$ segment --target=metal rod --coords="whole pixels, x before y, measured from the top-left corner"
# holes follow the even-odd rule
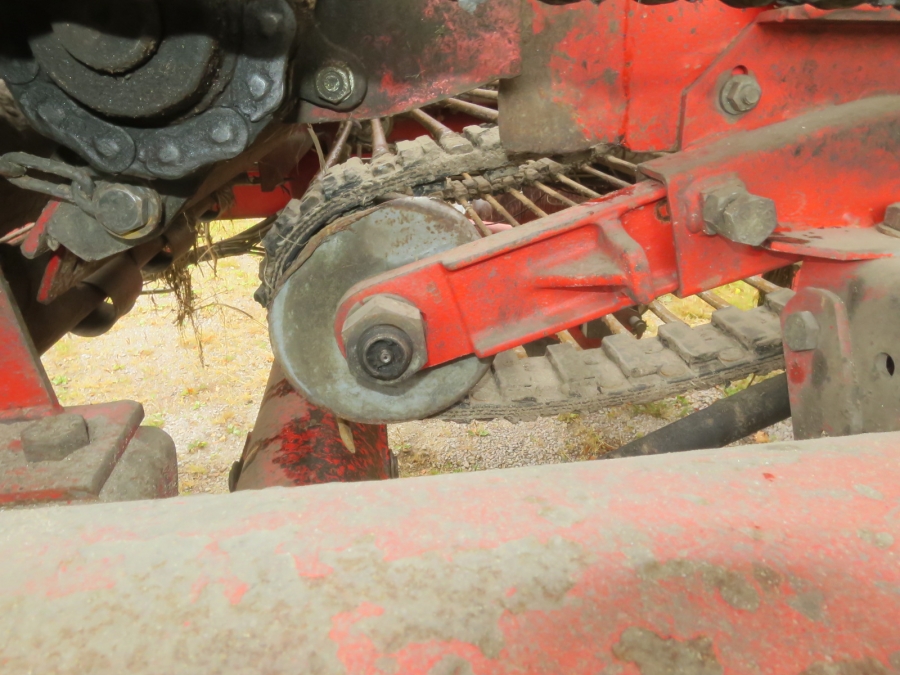
[[[370,120],[372,141],[372,158],[373,160],[390,153],[390,150],[386,138],[383,125],[379,117]]]
[[[553,197],[570,206],[577,206],[578,204],[552,188],[536,180],[533,184],[538,188],[550,196]]]
[[[441,105],[451,109],[471,115],[476,118],[491,122],[496,122],[499,118],[499,114],[497,110],[489,108],[473,103],[454,98],[450,98],[441,102]]]
[[[606,173],[600,171],[586,164],[579,167],[584,171],[616,187],[620,188],[631,187],[633,184]]]
[[[651,312],[654,314],[665,323],[686,323],[658,300],[654,300],[648,306]]]
[[[612,314],[603,317],[602,321],[607,327],[613,335],[627,334],[631,335],[632,334],[624,324],[616,317]]]
[[[522,193],[515,189],[511,188],[507,191],[511,194],[531,211],[540,217],[546,217],[548,214],[538,207],[538,206]]]
[[[493,90],[481,88],[477,88],[465,93],[465,95],[488,100],[498,101],[499,97],[499,92]]]
[[[505,207],[503,207],[491,194],[482,195],[487,202],[506,219],[508,223],[514,227],[521,225],[508,211]],[[461,175],[465,180],[474,181],[469,173],[463,172]]]
[[[570,187],[574,190],[590,198],[598,198],[604,196],[590,189],[562,174],[557,174],[554,178],[560,182]]]
[[[457,196],[457,200],[465,209],[470,218],[472,219],[481,235],[484,237],[489,237],[492,233],[487,228],[481,218],[465,197]]]
[[[744,279],[744,282],[761,292],[766,293],[772,293],[783,289],[783,288],[767,280],[760,276],[755,276]]]
[[[700,411],[691,414],[654,432],[635,440],[604,456],[610,458],[629,457],[723,447],[790,417],[791,413],[786,374],[782,374],[719,401]]]
[[[634,176],[637,176],[639,172],[636,164],[627,161],[611,155],[603,155],[600,160],[612,168],[620,169]]]
[[[483,195],[485,200],[489,202],[493,208],[501,214],[508,223],[514,227],[518,227],[521,223],[511,215],[507,209],[491,195]]]
[[[712,292],[698,292],[697,297],[717,310],[732,307],[732,305],[719,296]]]
[[[447,134],[452,133],[451,129],[433,117],[421,110],[417,109],[408,112],[406,115],[422,126],[438,141]]]
[[[340,126],[333,145],[326,158],[321,171],[316,175],[319,177],[332,167],[338,163],[345,148],[354,123],[352,120],[346,120]]]

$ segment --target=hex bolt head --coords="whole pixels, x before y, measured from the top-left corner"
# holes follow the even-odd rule
[[[427,347],[424,322],[421,311],[403,299],[387,295],[378,295],[367,299],[349,313],[344,323],[341,333],[346,352],[348,366],[357,379],[370,384],[391,385],[406,381],[422,368],[427,361]]]
[[[333,104],[338,104],[349,98],[353,92],[354,84],[354,76],[349,67],[344,64],[323,66],[315,75],[315,85],[317,94],[324,100]]]
[[[39,420],[28,426],[21,434],[21,439],[24,454],[27,462],[61,461],[75,451],[89,444],[89,436],[87,424],[81,415],[70,413],[63,413]]]
[[[810,311],[802,311],[789,315],[784,321],[784,341],[788,348],[795,352],[808,351],[817,348],[820,327],[815,317]]]
[[[120,184],[107,184],[100,187],[93,196],[93,203],[97,220],[110,233],[117,236],[127,236],[144,228],[156,226],[160,218],[162,207],[158,196],[154,191],[136,186]]]
[[[884,225],[889,228],[900,231],[900,203],[895,203],[887,207],[887,208],[884,220]]]
[[[720,103],[725,111],[733,115],[738,115],[746,113],[754,109],[760,102],[762,95],[761,87],[754,76],[747,74],[733,75],[725,84],[720,91]]]
[[[761,245],[773,232],[778,226],[776,204],[770,199],[750,194],[741,184],[734,183],[703,194],[703,216],[708,232],[718,234],[737,243],[755,246]]]

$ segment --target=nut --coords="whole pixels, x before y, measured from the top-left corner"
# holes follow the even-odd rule
[[[708,232],[718,234],[737,243],[755,246],[762,244],[772,233],[778,225],[775,201],[748,193],[741,183],[734,183],[703,194],[703,216]]]
[[[89,443],[89,437],[87,425],[83,417],[72,413],[64,413],[36,421],[27,427],[21,435],[22,446],[25,457],[28,462],[61,461],[73,452]]]
[[[806,351],[815,349],[818,343],[819,325],[814,315],[808,311],[801,311],[790,315],[784,321],[784,340],[789,349],[795,352]]]
[[[762,92],[760,85],[754,76],[748,74],[734,75],[725,83],[720,93],[720,102],[725,111],[733,115],[743,114],[754,109],[761,100]]]
[[[162,208],[159,196],[155,191],[137,186],[118,184],[104,184],[96,191],[93,198],[95,216],[104,228],[112,234],[120,237],[133,236],[141,236],[156,226],[161,218]]]
[[[378,295],[367,299],[349,313],[341,332],[350,371],[361,381],[382,385],[399,383],[407,380],[422,368],[427,361],[427,347],[424,323],[421,313],[417,308],[403,299],[387,295]]]
[[[354,86],[354,76],[349,67],[343,64],[325,66],[316,73],[315,84],[317,94],[324,100],[333,104],[338,104],[349,98],[353,92]]]

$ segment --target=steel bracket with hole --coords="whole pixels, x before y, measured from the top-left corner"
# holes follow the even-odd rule
[[[892,258],[860,262],[806,261],[799,276],[797,293],[787,304],[782,316],[786,368],[788,375],[795,438],[801,439],[900,430],[900,281],[900,258]]]

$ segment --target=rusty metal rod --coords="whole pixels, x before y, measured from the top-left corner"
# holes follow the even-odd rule
[[[637,165],[633,163],[619,158],[612,155],[604,155],[599,159],[604,163],[613,168],[625,171],[633,176],[637,176],[639,172]]]
[[[407,116],[412,119],[423,127],[438,141],[446,135],[454,132],[448,127],[433,117],[421,110],[417,109],[408,112]]]
[[[552,188],[538,181],[533,181],[535,186],[546,194],[561,201],[563,203],[569,206],[576,206],[579,204],[571,200]]]
[[[665,323],[685,323],[684,321],[670,310],[658,300],[654,300],[648,306],[651,312],[657,316],[661,320]]]
[[[373,160],[390,153],[390,149],[386,139],[383,125],[379,117],[370,120],[372,141],[372,158]]]
[[[631,187],[633,184],[606,173],[602,172],[587,164],[583,164],[580,168],[587,173],[596,177],[618,188],[622,188]]]
[[[499,114],[497,110],[489,108],[473,103],[454,98],[450,98],[441,102],[441,105],[456,111],[465,113],[477,118],[490,122],[496,122],[499,118]]]
[[[468,92],[464,95],[493,101],[498,101],[500,92],[493,90],[481,88],[476,88]]]
[[[570,187],[577,192],[592,199],[604,196],[586,187],[562,174],[557,174],[554,178],[558,181]]]
[[[488,195],[483,195],[484,199],[489,202],[494,209],[499,212],[508,223],[514,227],[518,227],[521,223],[515,218],[511,214],[504,206],[491,195],[487,194]]]
[[[705,291],[697,294],[697,297],[717,310],[732,307],[732,305],[713,292]]]
[[[602,321],[607,327],[613,335],[617,335],[624,334],[633,335],[631,331],[616,317],[612,313],[603,317]]]
[[[322,176],[326,171],[334,166],[338,163],[347,143],[354,124],[353,120],[346,120],[340,126],[334,142],[325,160],[324,165],[316,177]]]
[[[507,209],[500,204],[491,194],[483,194],[482,197],[497,211],[506,219],[508,223],[514,227],[517,227],[521,224],[509,213]],[[463,172],[462,177],[466,180],[475,182],[469,173]]]
[[[532,201],[522,193],[514,188],[511,188],[507,191],[514,196],[519,201],[534,213],[540,217],[546,217],[548,214],[541,209]]]
[[[772,293],[783,289],[783,288],[767,280],[760,276],[755,276],[744,279],[744,282],[761,292],[766,293]]]
[[[479,232],[484,237],[489,237],[492,233],[487,228],[481,218],[465,197],[457,196],[456,199],[465,209],[470,218],[474,223]]]

